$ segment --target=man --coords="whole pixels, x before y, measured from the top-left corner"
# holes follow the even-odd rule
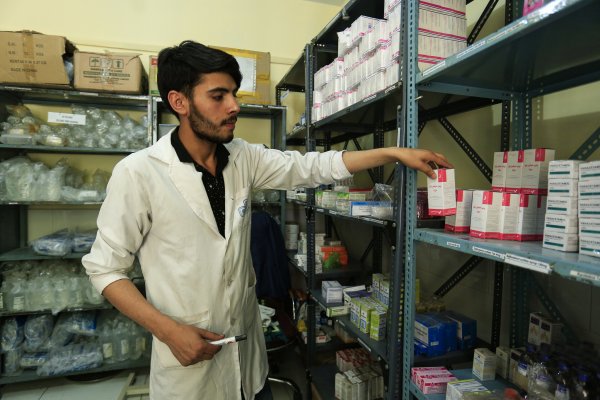
[[[419,149],[388,148],[360,151],[315,153],[281,152],[232,138],[239,109],[235,96],[241,81],[239,67],[233,56],[191,41],[184,41],[178,46],[161,50],[158,61],[158,85],[164,104],[178,117],[180,125],[154,145],[127,157],[115,166],[98,219],[98,235],[90,253],[84,257],[83,263],[95,287],[120,311],[150,331],[154,336],[151,362],[150,393],[153,400],[248,399],[270,398],[266,377],[268,368],[264,340],[255,292],[255,275],[251,264],[250,243],[250,195],[253,189],[282,189],[313,186],[349,177],[355,172],[397,161],[435,177],[428,162],[450,166],[442,155]],[[143,297],[126,276],[136,255],[139,259],[145,280],[147,298]],[[247,340],[223,346],[211,345],[210,341],[241,334],[247,334]]]

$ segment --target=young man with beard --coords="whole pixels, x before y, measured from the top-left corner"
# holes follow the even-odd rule
[[[288,189],[298,187],[312,187],[350,177],[353,173],[397,161],[435,177],[428,163],[432,161],[442,166],[450,166],[444,156],[430,151],[416,149],[384,148],[372,150],[316,153],[283,152],[235,139],[233,134],[239,110],[236,94],[241,82],[241,74],[235,58],[221,51],[190,41],[184,41],[178,46],[161,50],[158,61],[158,87],[164,103],[179,119],[179,126],[150,147],[126,157],[114,169],[98,219],[98,235],[90,253],[84,257],[83,263],[95,287],[120,311],[153,333],[150,384],[150,395],[153,400],[247,399],[271,399],[266,381],[268,369],[265,345],[255,292],[255,280],[250,251],[250,197],[253,189]],[[136,255],[139,259],[146,284],[146,299],[126,277]],[[247,340],[223,346],[212,345],[210,341],[246,333]]]

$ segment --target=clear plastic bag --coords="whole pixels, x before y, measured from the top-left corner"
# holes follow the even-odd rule
[[[9,317],[5,319],[2,325],[1,331],[0,344],[3,352],[6,352],[20,348],[23,342],[24,338],[24,331],[25,317],[19,316],[17,317]]]
[[[72,244],[72,236],[68,231],[64,230],[36,239],[32,243],[33,250],[38,254],[53,256],[64,256],[71,252]]]
[[[103,359],[101,348],[97,343],[74,343],[60,348],[55,348],[49,352],[47,361],[37,369],[37,374],[41,376],[47,376],[62,375],[70,372],[83,371],[101,366]]]
[[[43,314],[41,315],[37,315],[29,316],[25,322],[24,331],[25,340],[24,349],[27,352],[36,352],[47,348],[49,338],[52,333],[54,325],[54,317],[48,314]]]
[[[91,230],[93,231],[76,232],[73,234],[72,241],[72,251],[78,253],[86,253],[90,251],[93,244],[95,240],[97,234],[97,230]]]

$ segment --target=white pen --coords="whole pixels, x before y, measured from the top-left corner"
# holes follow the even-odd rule
[[[214,341],[207,342],[213,345],[221,345],[233,343],[248,339],[246,334],[241,334],[243,335],[240,335],[229,337]]]

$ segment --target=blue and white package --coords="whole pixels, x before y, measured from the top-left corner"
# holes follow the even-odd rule
[[[457,322],[447,317],[441,313],[432,313],[428,315],[440,323],[442,326],[443,336],[444,334],[443,342],[444,348],[446,353],[458,350],[457,349]]]
[[[422,345],[414,346],[420,355],[431,356],[439,356],[446,353],[446,334],[444,325],[429,315],[423,314],[416,314],[414,330],[415,342],[418,342]]]
[[[477,337],[477,324],[476,320],[475,320],[453,311],[447,311],[443,313],[446,317],[456,321],[457,323],[457,341],[458,349],[463,350],[471,349],[476,347]]]

